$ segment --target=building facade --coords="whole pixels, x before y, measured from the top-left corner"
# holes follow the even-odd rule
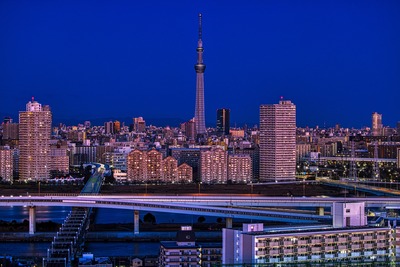
[[[382,114],[380,114],[376,112],[375,112],[373,113],[372,114],[372,135],[375,136],[381,136],[382,134],[383,125],[382,122]]]
[[[227,152],[220,148],[215,148],[208,151],[202,151],[200,159],[200,175],[202,183],[210,184],[215,183],[220,184],[227,183],[228,176],[227,172],[228,162],[228,157]]]
[[[290,100],[281,100],[279,104],[265,105],[260,105],[260,181],[273,181],[294,180],[295,178],[296,164],[296,107]]]
[[[229,155],[228,160],[228,181],[232,182],[233,183],[248,183],[252,181],[252,161],[250,155],[241,154],[237,154],[235,155]]]
[[[162,182],[163,178],[163,168],[162,170],[163,157],[162,153],[158,152],[158,151],[154,149],[147,152],[147,175],[146,173],[147,182]]]
[[[44,106],[33,100],[29,101],[26,106],[26,111],[21,111],[19,114],[19,147],[20,151],[19,164],[19,178],[26,181],[31,180],[45,180],[50,178],[50,140],[52,120],[52,115],[49,106]]]
[[[179,164],[177,171],[177,179],[178,183],[190,183],[194,182],[193,179],[193,168],[188,165],[189,164],[184,163],[180,165]]]
[[[178,167],[177,160],[170,156],[163,159],[162,169],[163,167],[163,177],[162,181],[165,183],[177,183],[178,181]]]
[[[147,182],[147,155],[145,151],[141,151],[135,149],[128,154],[127,175],[127,180],[130,182]]]
[[[0,173],[1,181],[9,183],[13,183],[13,150],[9,149],[11,148],[7,146],[4,146],[0,147]]]
[[[144,117],[136,117],[138,118],[133,118],[133,131],[137,133],[141,133],[145,132],[146,127],[146,123],[144,119],[142,118]]]
[[[52,177],[65,175],[69,173],[69,157],[67,153],[67,145],[58,143],[50,146],[50,169],[51,175]]]

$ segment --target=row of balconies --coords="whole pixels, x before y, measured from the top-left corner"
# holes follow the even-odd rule
[[[327,247],[323,248],[319,247],[306,248],[284,249],[276,249],[260,251],[256,251],[256,255],[258,256],[275,255],[281,255],[302,254],[325,253],[335,253],[337,254],[342,252],[343,251],[347,251],[344,253],[361,253],[366,252],[377,253],[378,250],[380,254],[390,253],[389,252],[389,250],[383,250],[376,247],[374,248],[363,248],[359,246],[352,246],[352,249],[348,249],[346,245],[342,247],[338,246],[337,247],[331,246],[332,247]]]
[[[168,257],[163,260],[166,262],[198,262],[201,260],[197,257],[190,258],[184,257],[176,258],[174,257]]]
[[[302,251],[307,249],[312,250],[323,250],[328,251],[336,249],[342,250],[347,249],[355,250],[365,248],[363,249],[376,248],[374,247],[380,248],[388,246],[392,245],[391,244],[391,242],[384,240],[381,241],[376,243],[352,243],[348,244],[348,243],[343,244],[343,243],[332,245],[334,244],[322,246],[316,243],[313,244],[318,246],[306,246],[302,247],[297,245],[293,246],[289,245],[283,246],[284,245],[276,246],[265,247],[264,246],[265,250],[270,250],[270,248],[274,248],[281,251],[291,250]]]
[[[359,234],[355,235],[349,234],[342,234],[338,236],[316,236],[314,237],[312,236],[304,238],[295,238],[295,237],[288,239],[289,238],[281,239],[266,239],[260,240],[261,243],[282,242],[288,242],[292,243],[301,242],[306,242],[309,240],[323,240],[326,242],[336,242],[339,240],[345,240],[343,241],[351,240],[355,241],[362,240],[367,240],[378,239],[387,237],[387,233],[386,232],[382,232],[380,233],[375,233]]]
[[[299,255],[287,256],[289,255],[270,255],[259,259],[260,261],[269,262],[275,262],[302,261],[306,261],[319,259],[323,260],[336,259],[334,258],[342,259],[346,258],[351,259],[359,259],[367,262],[369,258],[372,262],[375,259],[381,259],[391,260],[390,254],[373,254],[368,257],[364,257],[367,256],[359,252],[356,253],[339,253],[321,254]]]

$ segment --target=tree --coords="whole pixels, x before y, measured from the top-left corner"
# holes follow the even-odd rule
[[[200,216],[197,221],[199,222],[197,223],[202,223],[206,220],[204,216]]]
[[[150,223],[154,224],[156,223],[156,219],[154,215],[150,213],[147,213],[143,218],[144,222],[146,223]]]

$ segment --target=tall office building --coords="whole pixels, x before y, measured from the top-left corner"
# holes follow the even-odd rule
[[[372,135],[375,136],[381,136],[382,134],[383,125],[382,124],[382,114],[380,114],[376,112],[375,112],[373,113],[372,114]]]
[[[230,129],[230,110],[228,109],[222,108],[224,109],[218,109],[217,112],[217,121],[216,126],[217,132],[222,133],[226,135],[229,135]]]
[[[205,120],[204,97],[204,72],[206,67],[203,61],[203,55],[202,32],[202,14],[198,14],[199,22],[198,36],[197,59],[197,64],[195,64],[196,78],[196,94],[195,115],[195,119],[196,129],[197,135],[202,136],[206,134]]]
[[[44,180],[50,178],[50,140],[52,119],[52,115],[49,106],[43,106],[33,99],[26,104],[26,111],[21,111],[19,114],[19,145],[20,149],[19,166],[19,174],[21,180]]]
[[[290,100],[281,100],[279,104],[263,105],[260,106],[260,181],[270,181],[295,180],[296,161],[296,107]]]

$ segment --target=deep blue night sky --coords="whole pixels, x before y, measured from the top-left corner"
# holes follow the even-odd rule
[[[400,116],[400,1],[356,1],[350,0],[294,1],[210,1],[133,1],[129,0],[109,1],[38,1],[1,0],[0,5],[0,117],[10,116],[17,120],[18,114],[33,95],[38,102],[52,106],[54,122],[80,122],[96,118],[121,119],[142,116],[146,119],[155,118],[177,118],[184,121],[194,117],[196,48],[197,44],[197,13],[203,13],[204,60],[207,67],[205,74],[205,100],[207,125],[215,126],[216,108],[231,108],[231,124],[259,123],[259,104],[277,103],[281,95],[297,104],[297,126],[333,126],[336,122],[346,127],[371,126],[371,112],[383,113],[383,124],[394,127]]]

